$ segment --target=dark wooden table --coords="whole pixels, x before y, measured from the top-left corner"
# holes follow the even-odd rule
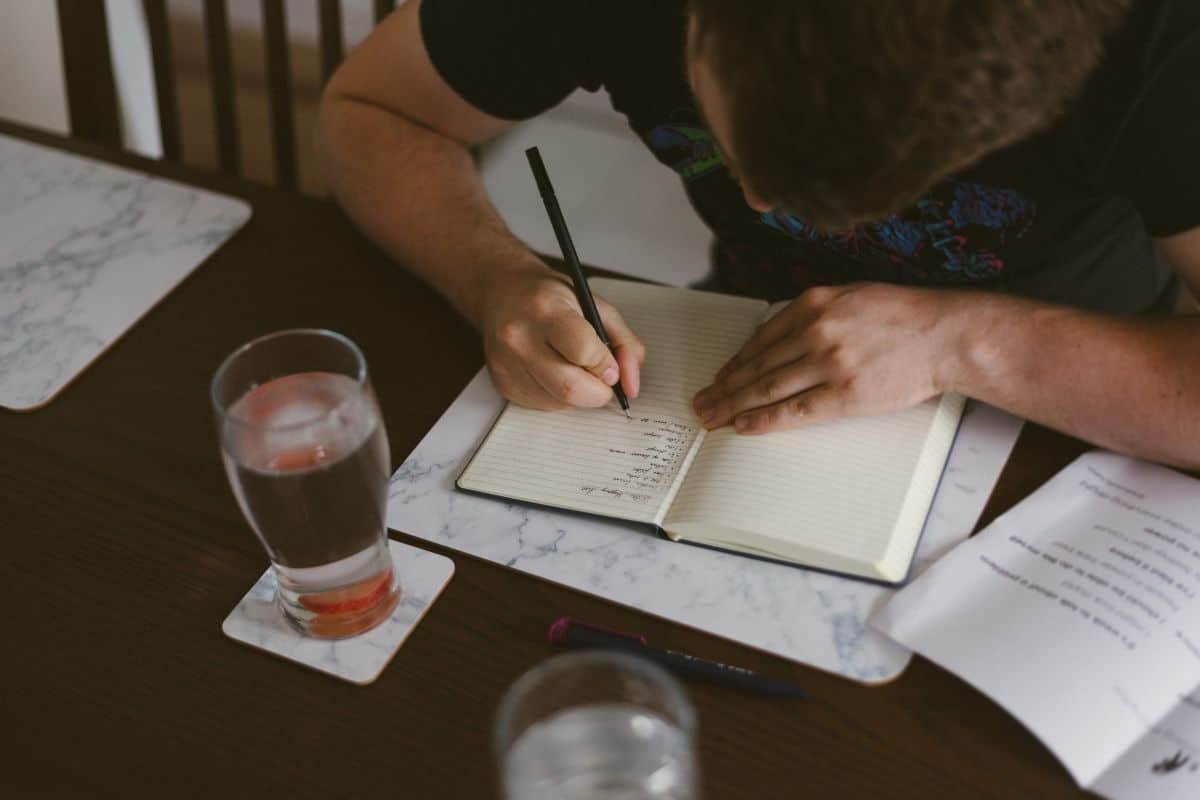
[[[660,645],[758,669],[805,686],[815,700],[785,704],[700,685],[687,685],[700,719],[699,753],[706,798],[1031,797],[1071,795],[1077,791],[1065,770],[1018,722],[960,680],[918,657],[897,682],[870,689],[453,552],[457,575],[376,684],[358,688],[236,644],[223,636],[219,624],[267,565],[264,555],[236,507],[220,465],[207,396],[208,380],[223,357],[237,345],[270,330],[315,325],[344,332],[364,349],[382,405],[395,465],[409,453],[483,362],[477,337],[440,298],[387,260],[327,201],[304,199],[232,178],[161,164],[0,123],[0,131],[242,197],[255,207],[252,220],[46,408],[30,414],[0,413],[0,587],[3,646],[0,679],[0,796],[159,797],[480,798],[496,795],[489,729],[500,694],[520,673],[554,653],[543,634],[552,616],[565,613],[647,633]],[[1080,442],[1028,425],[985,513],[985,522],[1028,493],[1084,449]],[[435,550],[441,549],[394,531],[396,538]]]

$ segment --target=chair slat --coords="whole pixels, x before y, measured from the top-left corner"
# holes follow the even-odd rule
[[[103,0],[58,0],[57,8],[71,135],[116,148],[122,147],[118,104],[112,66],[105,10]]]
[[[282,0],[262,0],[263,23],[267,68],[269,104],[274,146],[276,185],[288,190],[296,190],[297,180],[294,126],[291,107],[291,83],[286,32],[286,19]]]
[[[181,157],[181,146],[172,47],[166,10],[166,0],[142,0],[149,35],[161,139],[164,159],[178,161]]]
[[[219,164],[224,171],[240,173],[240,159],[235,110],[235,96],[229,30],[225,0],[204,0],[204,15],[208,58],[212,84],[213,107]]]
[[[340,0],[319,0],[321,56],[321,62],[323,81],[327,82],[343,59],[343,28],[342,24]]]
[[[376,24],[380,22],[395,9],[395,0],[374,0],[374,16]]]

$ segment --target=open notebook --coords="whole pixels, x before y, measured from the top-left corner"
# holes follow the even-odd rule
[[[964,398],[950,393],[903,411],[872,417],[840,420],[753,438],[737,434],[729,427],[706,432],[692,413],[691,399],[775,309],[761,300],[597,278],[590,283],[596,293],[613,303],[647,346],[640,396],[631,403],[633,422],[615,406],[547,413],[508,404],[457,480],[458,488],[510,499],[655,525],[670,538],[891,583],[905,579],[961,416]]]

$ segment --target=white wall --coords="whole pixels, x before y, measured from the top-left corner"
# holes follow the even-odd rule
[[[148,157],[159,158],[163,153],[148,32],[142,3],[137,0],[105,0],[105,14],[123,144],[129,150]]]
[[[65,134],[69,128],[58,27],[57,4],[48,0],[0,0],[0,118]]]

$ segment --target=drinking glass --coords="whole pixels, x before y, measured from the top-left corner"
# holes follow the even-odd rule
[[[695,715],[680,686],[657,665],[629,654],[605,651],[586,651],[557,656],[527,672],[514,683],[500,703],[492,738],[507,800],[616,800],[696,800],[698,792],[694,753]]]
[[[276,601],[286,619],[304,634],[322,638],[341,638],[365,631],[386,619],[399,601],[400,589],[387,546],[385,515],[389,454],[386,433],[361,350],[346,337],[328,330],[303,329],[272,333],[244,345],[227,357],[213,378],[211,389],[222,458],[236,501],[269,556],[278,584]]]

